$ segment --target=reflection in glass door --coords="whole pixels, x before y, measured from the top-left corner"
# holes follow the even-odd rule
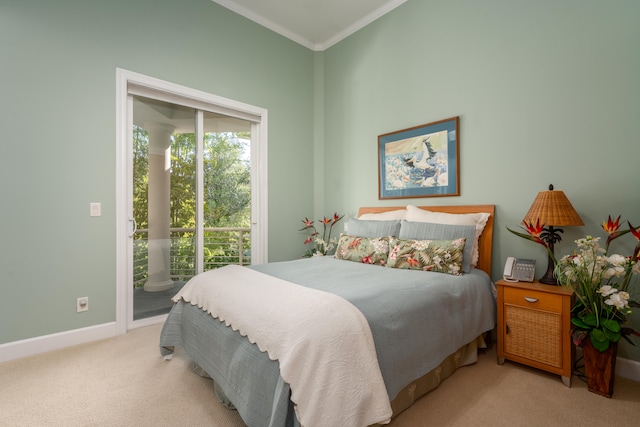
[[[250,122],[196,109],[134,95],[133,100],[133,218],[137,227],[133,237],[133,321],[167,313],[172,305],[170,298],[194,275],[205,270],[229,264],[250,264],[251,179],[250,170]]]

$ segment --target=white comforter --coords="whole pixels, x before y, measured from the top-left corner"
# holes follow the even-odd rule
[[[195,276],[175,297],[174,301],[183,300],[201,308],[239,332],[280,364],[281,377],[290,385],[292,401],[296,404],[296,414],[302,426],[307,427],[335,425],[360,427],[379,423],[384,424],[390,421],[392,411],[380,370],[369,325],[360,311],[343,298],[333,294],[300,286],[244,267],[230,265]]]

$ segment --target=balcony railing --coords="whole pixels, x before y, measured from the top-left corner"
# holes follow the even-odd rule
[[[213,228],[204,228],[204,251],[203,270],[207,271],[230,264],[247,265],[251,263],[250,227],[215,227]],[[196,274],[195,259],[195,228],[170,228],[170,278],[176,281],[187,281]],[[143,286],[147,279],[148,259],[148,229],[138,229],[134,236],[134,287]]]

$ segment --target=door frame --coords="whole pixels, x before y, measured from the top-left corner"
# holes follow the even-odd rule
[[[133,260],[132,234],[133,226],[130,216],[133,212],[132,142],[133,110],[132,95],[140,95],[248,120],[252,123],[251,154],[251,234],[252,264],[262,264],[268,261],[268,187],[267,160],[268,110],[172,83],[116,67],[116,200],[115,206],[116,228],[116,330],[118,334],[123,334],[132,329],[162,322],[166,315],[133,321],[133,286],[132,282]]]

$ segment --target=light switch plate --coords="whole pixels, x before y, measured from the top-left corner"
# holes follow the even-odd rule
[[[90,204],[90,216],[97,217],[101,216],[101,203],[97,202],[93,202],[91,203]]]

